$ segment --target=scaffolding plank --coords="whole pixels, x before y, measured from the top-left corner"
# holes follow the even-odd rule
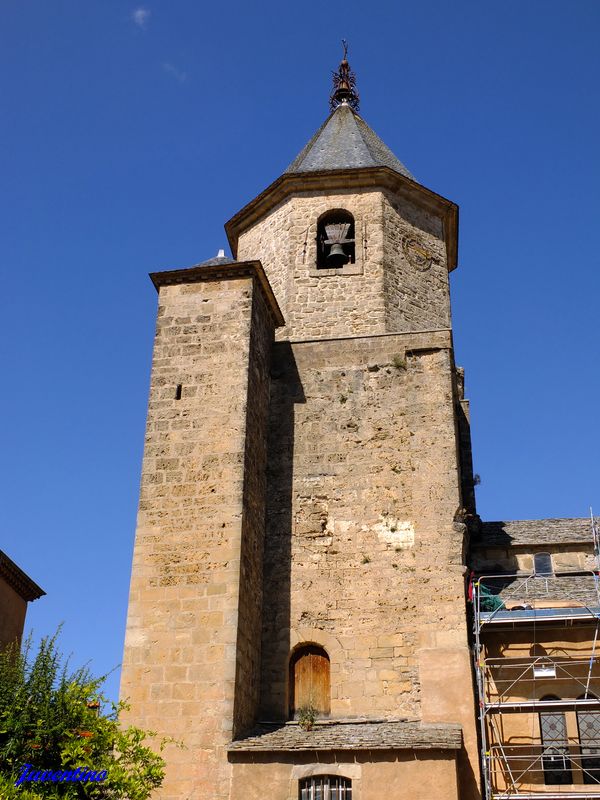
[[[585,699],[571,699],[549,700],[545,701],[539,700],[507,701],[496,703],[483,703],[483,707],[486,712],[518,712],[524,710],[550,710],[558,708],[564,710],[574,710],[584,707],[589,707],[600,708],[600,699],[592,698]]]
[[[585,792],[577,791],[560,791],[562,792],[551,791],[547,792],[542,790],[534,793],[520,793],[492,792],[491,796],[492,800],[591,800],[596,798],[600,798],[600,791],[589,791]]]
[[[521,623],[547,621],[564,621],[581,619],[588,620],[600,620],[600,607],[574,607],[572,608],[522,609],[509,610],[504,609],[493,612],[480,612],[479,618],[480,624]]]

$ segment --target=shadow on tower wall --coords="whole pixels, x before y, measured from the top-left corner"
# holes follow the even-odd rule
[[[266,530],[264,552],[263,616],[260,718],[264,720],[287,720],[289,706],[288,691],[288,664],[290,649],[290,613],[292,520],[295,405],[306,401],[290,342],[280,342],[274,344],[271,372],[270,416],[268,446]]]

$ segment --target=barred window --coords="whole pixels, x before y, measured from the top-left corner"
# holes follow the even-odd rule
[[[352,794],[351,781],[347,778],[335,776],[313,776],[300,781],[299,800],[352,800]]]

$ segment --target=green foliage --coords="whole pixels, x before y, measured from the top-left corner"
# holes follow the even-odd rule
[[[305,730],[308,731],[312,729],[317,717],[317,712],[311,702],[298,708],[297,715],[299,726]]]
[[[118,721],[119,713],[126,708],[125,704],[108,702],[100,690],[106,676],[93,678],[86,667],[70,671],[68,663],[56,648],[58,633],[41,641],[37,654],[32,655],[31,637],[26,641],[21,652],[15,645],[0,653],[0,797],[4,800],[37,800],[41,798],[97,798],[101,800],[146,800],[154,789],[161,785],[164,775],[164,760],[159,754],[143,743],[157,734],[132,727],[123,728]],[[30,764],[37,770],[75,770],[79,767],[107,772],[106,780],[100,783],[39,781],[14,784],[24,764]],[[157,749],[162,750],[169,740],[157,741]]]

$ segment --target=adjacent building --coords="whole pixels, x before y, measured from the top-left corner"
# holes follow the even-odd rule
[[[23,632],[27,607],[27,603],[40,598],[46,593],[22,570],[9,558],[7,554],[0,550],[0,650],[16,642],[20,643]]]

